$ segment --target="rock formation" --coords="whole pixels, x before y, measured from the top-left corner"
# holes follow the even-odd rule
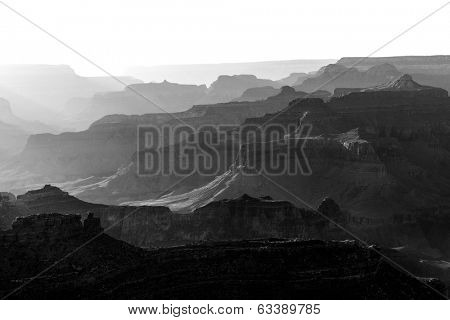
[[[71,98],[78,97],[88,98],[97,92],[103,92],[122,89],[124,86],[120,81],[124,83],[137,83],[141,80],[129,77],[118,77],[119,81],[110,77],[83,77],[76,74],[72,68],[66,65],[6,65],[0,67],[0,97],[3,97],[10,101],[13,106],[15,113],[20,117],[29,121],[40,121],[58,128],[63,128],[71,124],[70,120],[61,115],[59,111]]]
[[[352,241],[338,242],[284,240],[235,241],[202,243],[193,245],[146,251],[132,247],[103,234],[94,237],[84,229],[79,216],[53,214],[26,217],[14,224],[13,229],[0,233],[0,248],[4,249],[0,258],[0,294],[4,297],[19,299],[204,299],[218,298],[253,299],[439,299],[443,297],[446,289],[443,283],[433,279],[420,280],[393,267],[372,248],[358,245]],[[26,280],[46,270],[31,282]],[[18,288],[25,280],[28,285]]]
[[[234,99],[233,101],[255,101],[264,100],[279,93],[281,91],[280,89],[276,89],[270,86],[265,86],[263,87],[250,88],[246,90],[245,90],[241,96],[239,97]]]
[[[279,83],[284,86],[293,86],[301,84],[304,80],[310,76],[309,74],[305,73],[292,73],[287,77],[283,78],[277,81]]]
[[[381,218],[362,216],[353,211],[343,210],[330,198],[323,199],[316,211],[297,207],[287,201],[274,200],[269,197],[256,198],[244,194],[236,198],[215,201],[183,214],[174,212],[163,206],[109,206],[87,203],[70,196],[54,187],[49,186],[18,197],[16,206],[0,209],[1,222],[8,218],[10,223],[4,226],[3,243],[9,245],[16,242],[27,243],[31,241],[36,245],[50,239],[57,242],[64,238],[93,237],[104,231],[108,235],[133,245],[146,248],[167,247],[201,241],[211,242],[250,239],[273,238],[340,240],[352,238],[356,235],[368,243],[377,243],[385,247],[406,248],[407,252],[392,250],[386,253],[403,262],[403,266],[415,274],[426,277],[438,277],[450,282],[450,274],[437,264],[438,259],[444,259],[450,252],[449,240],[446,231],[450,227],[449,212],[444,210],[405,215],[399,213],[389,218]],[[63,213],[67,216],[47,213],[49,212]],[[81,224],[80,216],[85,220]],[[350,232],[343,231],[342,226]],[[426,262],[418,264],[418,260]],[[282,194],[275,195],[281,198]]]
[[[275,112],[286,106],[292,100],[303,96],[303,92],[298,93],[286,87],[281,93],[262,101],[252,102],[236,102],[220,104],[195,106],[184,112],[176,113],[172,116],[166,113],[137,116],[115,115],[107,116],[93,123],[89,129],[81,132],[68,132],[57,135],[47,134],[31,135],[24,150],[19,157],[1,169],[3,173],[0,177],[0,186],[4,189],[12,190],[18,193],[24,192],[28,185],[45,182],[59,183],[92,177],[102,178],[114,175],[120,166],[127,166],[132,159],[132,155],[136,152],[137,125],[149,125],[160,126],[164,125],[175,126],[186,123],[194,127],[198,127],[202,125],[239,125],[249,117],[261,116],[269,112]]]
[[[407,56],[385,57],[342,57],[337,63],[348,67],[353,66],[362,69],[367,69],[380,64],[390,64],[395,66],[399,70],[404,73],[423,74],[450,74],[450,56],[446,55],[437,55],[435,56]]]
[[[295,89],[303,91],[310,92],[318,90],[324,90],[332,92],[337,88],[361,88],[370,87],[383,84],[397,77],[401,74],[395,67],[389,64],[376,65],[365,71],[361,71],[353,67],[348,68],[341,64],[334,64],[324,67],[316,73],[317,74],[306,79],[299,85],[297,85]]]
[[[75,98],[68,102],[68,107],[72,110],[71,115],[86,127],[93,122],[107,115],[120,114],[130,115],[134,114],[138,115],[145,114],[167,112],[178,112],[186,110],[199,102],[207,93],[207,87],[204,85],[197,86],[172,83],[166,81],[159,83],[138,83],[127,86],[122,91],[98,93],[87,99]]]

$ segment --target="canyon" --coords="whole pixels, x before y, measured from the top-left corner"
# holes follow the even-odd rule
[[[267,293],[260,298],[308,297],[389,298],[435,298],[446,291],[449,283],[450,229],[450,98],[438,72],[419,73],[421,59],[400,66],[394,58],[352,66],[353,59],[344,59],[314,73],[295,73],[279,81],[267,80],[248,75],[222,76],[210,86],[168,83],[140,83],[73,102],[77,111],[82,104],[97,105],[100,118],[83,131],[57,134],[24,131],[21,143],[30,135],[23,150],[0,165],[0,186],[2,191],[0,201],[0,247],[9,248],[0,263],[7,272],[0,278],[2,293],[13,290],[17,283],[25,283],[32,273],[45,268],[85,242],[93,239],[90,245],[22,292],[15,293],[18,298],[39,296],[77,298],[184,297],[194,287],[198,297],[220,295],[213,288],[219,284],[226,288],[220,297],[236,297],[236,281],[240,281],[240,297],[256,297],[261,290]],[[204,126],[227,126],[225,134],[216,138],[215,151],[224,158],[214,162],[212,172],[177,173],[146,175],[140,174],[139,164],[148,150],[136,150],[138,127],[175,128],[181,124],[197,129],[186,139],[174,140],[158,147],[158,151],[167,155],[191,138],[197,143],[183,160],[194,164],[205,149]],[[32,123],[15,116],[6,100],[0,102],[0,128],[13,135],[12,127],[39,130],[40,123]],[[132,90],[141,91],[173,107],[172,113],[146,113],[146,102],[139,106]],[[273,174],[267,164],[276,164],[278,155],[284,155],[281,172]],[[259,138],[251,139],[240,134],[246,127],[263,133]],[[275,138],[263,131],[273,126],[284,132]],[[380,252],[406,269],[400,271],[382,258]],[[166,269],[181,276],[170,279],[163,273]],[[176,160],[166,157],[164,165],[170,166]],[[299,166],[301,171],[290,172],[291,165]],[[269,295],[265,283],[276,289]],[[210,285],[200,281],[206,275]],[[345,288],[341,291],[335,289],[337,283]],[[144,285],[153,289],[143,292]],[[287,277],[278,277],[281,270]],[[413,72],[404,75],[405,68]],[[284,268],[276,267],[282,261]]]

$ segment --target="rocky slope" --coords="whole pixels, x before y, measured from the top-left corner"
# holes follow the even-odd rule
[[[100,222],[91,216],[82,222],[79,216],[53,214],[26,217],[17,221],[9,231],[0,232],[0,245],[3,249],[1,258],[0,295],[12,299],[163,299],[337,299],[441,299],[446,293],[445,284],[435,280],[420,280],[394,268],[373,249],[350,242],[340,242],[269,240],[210,243],[146,251],[135,248],[101,233]],[[46,271],[29,283],[29,279],[49,267]]]

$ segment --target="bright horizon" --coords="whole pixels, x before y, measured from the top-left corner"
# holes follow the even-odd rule
[[[42,1],[6,0],[4,2],[41,27],[110,72],[116,74],[123,74],[126,69],[133,66],[228,63],[309,59],[338,59],[344,56],[366,56],[443,5],[445,1],[407,2],[381,1],[374,2],[348,1],[335,2],[282,0],[276,1],[215,1],[195,0],[191,1],[171,0],[137,1]],[[0,53],[0,64],[68,64],[80,75],[105,75],[102,72],[23,19],[0,4],[0,36],[2,40],[2,49]],[[428,55],[449,54],[448,30],[450,30],[450,6],[447,6],[378,52],[373,56]]]

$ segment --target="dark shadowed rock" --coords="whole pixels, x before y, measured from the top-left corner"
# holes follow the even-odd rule
[[[393,267],[373,249],[358,245],[353,241],[339,242],[280,240],[271,240],[214,242],[164,249],[146,251],[135,248],[102,234],[94,238],[89,234],[84,233],[79,216],[41,215],[25,218],[11,230],[0,233],[0,247],[5,249],[0,257],[0,295],[16,299],[208,299],[438,299],[443,297],[438,291],[445,291],[445,285],[436,280],[427,282],[428,286],[418,279],[404,273]],[[26,280],[40,273],[39,277],[30,282]],[[15,290],[25,281],[27,285]]]
[[[333,199],[329,198],[325,198],[321,203],[318,208],[317,210],[324,215],[332,219],[341,218],[342,214],[342,213],[339,206]]]

